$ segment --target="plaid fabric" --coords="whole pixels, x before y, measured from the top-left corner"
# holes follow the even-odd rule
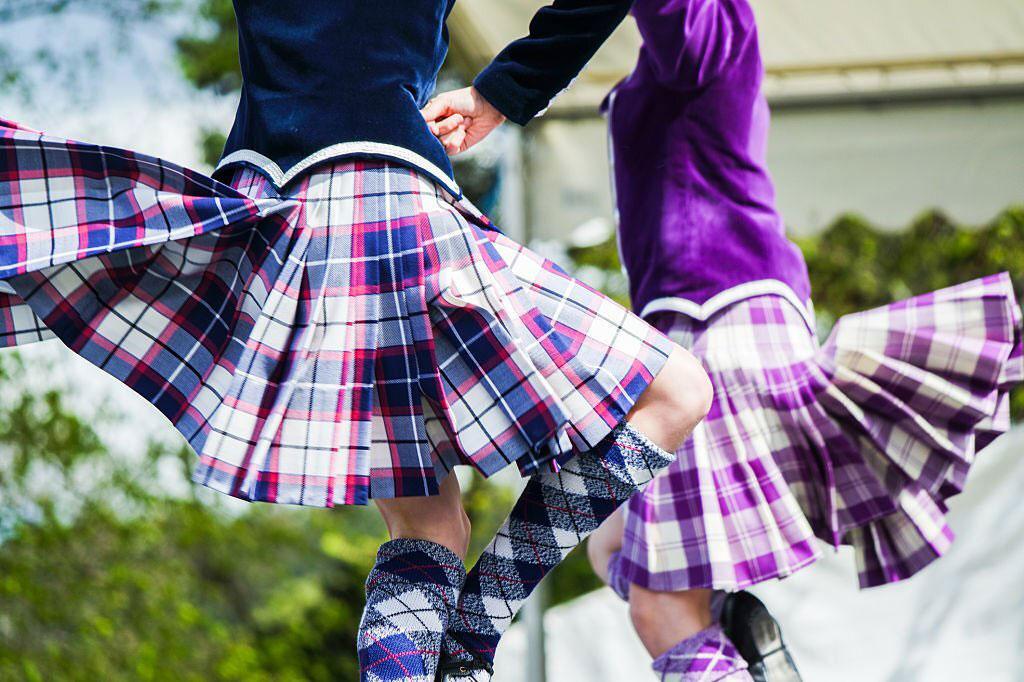
[[[625,422],[593,450],[572,458],[560,470],[538,474],[531,479],[507,519],[468,574],[444,644],[445,659],[465,662],[470,668],[477,659],[493,663],[496,647],[517,613],[542,579],[621,505],[645,486],[675,459]],[[479,673],[473,680],[489,679]]]
[[[0,118],[0,279],[126,248],[190,237],[235,224],[252,224],[259,220],[262,204],[206,176],[145,155],[114,148],[72,142],[44,135]]]
[[[423,540],[397,539],[382,545],[366,583],[367,599],[357,638],[357,647],[361,673],[360,678],[363,682],[435,682],[442,639],[466,576],[462,560],[450,550],[440,545]]]
[[[0,127],[0,154],[6,160],[0,182],[0,266],[10,293],[0,293],[0,348],[54,336],[149,400],[173,423],[200,457],[194,480],[243,499],[320,506],[364,504],[368,498],[432,494],[454,464],[472,464],[487,476],[515,461],[524,473],[600,442],[622,418],[662,365],[673,344],[634,315],[566,275],[561,269],[500,235],[466,202],[457,202],[417,172],[380,161],[350,159],[321,165],[280,192],[256,170],[238,170],[230,187],[159,159],[40,135],[9,126]]]
[[[855,547],[861,586],[870,587],[907,578],[947,551],[953,536],[945,521],[945,500],[960,491],[977,450],[1008,427],[1008,389],[1024,377],[1020,338],[1020,313],[1007,275],[993,276],[840,319],[822,348],[798,311],[781,297],[763,296],[736,303],[704,322],[673,314],[662,314],[653,322],[702,359],[716,389],[712,410],[670,468],[628,504],[622,552],[611,565],[613,584],[633,583],[657,590],[714,588],[732,591],[772,578],[782,578],[815,561],[820,551],[814,538]]]
[[[652,668],[661,682],[753,682],[747,670],[748,666],[734,645],[717,624],[681,642],[652,662]]]

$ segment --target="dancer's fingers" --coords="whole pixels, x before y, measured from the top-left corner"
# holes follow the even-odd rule
[[[445,148],[446,152],[450,155],[455,155],[464,151],[467,132],[464,127],[459,127],[447,135],[442,137],[441,141]]]
[[[464,125],[465,119],[461,114],[454,114],[445,118],[438,122],[430,122],[428,125],[431,131],[435,136],[440,137],[450,134],[461,125]]]
[[[421,110],[422,117],[428,122],[434,122],[451,114],[452,110],[449,93],[444,93],[429,101]]]

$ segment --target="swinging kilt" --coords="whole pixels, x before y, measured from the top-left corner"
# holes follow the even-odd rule
[[[255,168],[239,167],[228,184],[143,154],[49,137],[0,120],[0,348],[54,337],[150,401],[179,431],[199,457],[194,480],[242,499],[319,506],[365,503],[372,498],[434,494],[453,465],[470,464],[487,476],[514,462],[525,476],[595,445],[623,418],[675,348],[669,340],[630,312],[566,274],[559,267],[500,234],[475,209],[415,170],[383,160],[352,158],[324,162],[280,190]]]

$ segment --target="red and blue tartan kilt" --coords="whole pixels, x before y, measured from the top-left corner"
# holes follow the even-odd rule
[[[946,501],[961,491],[976,453],[1009,427],[1009,390],[1024,379],[1020,312],[1009,277],[1003,273],[840,318],[825,344],[820,346],[803,313],[785,298],[769,295],[739,301],[702,322],[678,313],[657,313],[650,321],[702,360],[716,392],[711,410],[669,467],[628,503],[622,549],[609,567],[614,586],[622,592],[632,583],[661,592],[711,587],[730,591],[794,573],[820,557],[819,540],[854,547],[861,586],[869,587],[907,579],[947,551],[954,536],[946,522]]]
[[[380,160],[348,159],[324,163],[281,191],[256,170],[239,169],[230,185],[145,155],[50,137],[0,121],[0,348],[54,337],[146,398],[170,420],[200,457],[194,480],[242,499],[319,506],[366,503],[369,498],[435,494],[441,479],[457,464],[471,464],[487,476],[514,462],[525,475],[597,443],[622,419],[662,366],[674,344],[620,306],[565,274],[559,267],[495,232],[478,212],[415,171]]]

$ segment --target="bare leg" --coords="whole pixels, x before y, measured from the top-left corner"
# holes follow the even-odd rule
[[[626,594],[624,590],[618,590],[621,596],[628,597],[631,621],[638,635],[652,657],[656,658],[681,641],[694,635],[710,626],[712,622],[711,601],[711,590],[704,589],[670,592],[653,591],[631,583]],[[588,544],[588,557],[595,573],[608,585],[614,577],[609,570],[609,563],[622,547],[622,536],[625,520],[624,508],[621,508],[590,537]]]
[[[702,589],[669,592],[655,591],[630,583],[615,567],[615,555],[621,550],[624,519],[620,512],[592,536],[588,545],[588,556],[596,573],[621,596],[628,599],[631,621],[642,642],[654,660],[652,667],[662,682],[704,682],[711,679],[735,682],[750,682],[751,678],[745,662],[730,639],[718,624],[719,617],[712,603],[712,590]]]
[[[470,521],[463,507],[460,488],[456,475],[450,475],[441,483],[439,495],[427,497],[409,497],[374,500],[376,505],[387,527],[390,539],[414,539],[430,541],[448,548],[461,558],[465,558],[470,537]]]
[[[711,590],[704,589],[670,592],[656,592],[631,583],[626,594],[624,590],[618,590],[621,596],[628,596],[631,620],[638,635],[652,657],[657,658],[679,642],[696,634],[712,625]],[[622,534],[625,520],[624,509],[620,509],[592,535],[588,542],[588,557],[594,571],[608,585],[615,576],[610,575],[609,563],[622,547]]]
[[[645,647],[653,658],[658,658],[680,642],[693,636],[712,625],[711,598],[712,590],[701,589],[673,592],[651,591],[634,584],[630,586],[629,599],[630,615],[633,626]]]

